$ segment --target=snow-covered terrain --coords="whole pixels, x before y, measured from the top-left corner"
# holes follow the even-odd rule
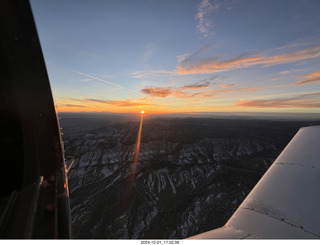
[[[183,238],[221,226],[225,223],[298,129],[306,124],[305,122],[290,122],[250,120],[204,119],[161,119],[145,120],[142,131],[139,160],[134,171],[133,158],[139,123],[135,121],[110,122],[104,118],[62,118],[61,123],[63,128],[66,154],[74,156],[75,162],[69,173],[69,181],[73,234],[75,238]]]

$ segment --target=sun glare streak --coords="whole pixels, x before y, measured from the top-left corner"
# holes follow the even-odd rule
[[[141,118],[139,128],[136,144],[135,155],[134,153],[133,169],[134,171],[133,172],[135,173],[136,166],[139,156],[140,146],[141,134],[142,130],[143,118],[144,111],[141,111]]]
[[[132,199],[133,192],[133,188],[136,175],[136,169],[139,156],[140,144],[142,128],[143,120],[143,115],[144,111],[143,110],[143,114],[141,110],[141,116],[138,134],[137,138],[135,151],[133,163],[131,173],[127,181],[127,190],[126,194],[119,203],[117,210],[118,213],[122,213],[125,210],[127,210],[128,206],[130,203]]]

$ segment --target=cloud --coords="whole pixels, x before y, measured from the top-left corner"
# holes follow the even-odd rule
[[[220,84],[220,87],[225,88],[229,88],[235,86],[235,84],[225,84],[227,85]]]
[[[138,106],[149,106],[154,105],[149,103],[144,103],[132,101],[128,99],[129,100],[104,100],[89,98],[84,99],[80,99],[70,98],[70,100],[77,101],[81,102],[86,103],[89,105],[91,104],[89,103],[99,103],[106,104],[123,107]],[[86,107],[88,107],[87,105]]]
[[[159,77],[178,76],[185,75],[181,73],[180,74],[179,70],[137,70],[139,71],[134,71],[126,74],[132,77],[140,79],[140,78]],[[204,45],[204,46],[197,50],[193,53],[187,53],[177,56],[178,61],[178,65],[183,66],[188,66],[193,64],[193,61],[203,54],[207,54],[209,50],[215,44],[210,44]],[[211,79],[216,79],[216,76],[212,76]]]
[[[158,88],[155,87],[151,88],[145,88],[139,91],[141,92],[141,93],[149,95],[153,97],[166,97],[170,95],[171,93],[172,95],[172,90],[169,88]]]
[[[212,29],[215,24],[212,18],[212,14],[220,9],[229,10],[233,7],[233,5],[239,0],[202,0],[197,9],[197,13],[195,17],[196,22],[197,20],[197,25],[196,25],[198,32],[203,36],[201,37],[205,38],[209,36],[214,33]]]
[[[211,76],[207,78],[201,80],[200,82],[213,81],[217,79],[219,77],[217,76]],[[224,76],[220,78],[225,79],[228,77]]]
[[[197,26],[197,30],[201,33],[203,37],[207,37],[212,33],[210,29],[212,28],[214,24],[212,20],[211,21],[210,16],[215,10],[219,9],[219,5],[215,0],[215,3],[213,4],[208,0],[202,0],[202,1],[198,7],[198,11],[195,17],[196,20],[198,21]]]
[[[144,62],[148,61],[151,57],[156,51],[158,49],[156,44],[154,43],[148,43],[146,46],[146,50],[143,56],[143,60]]]
[[[187,74],[210,73],[214,73],[219,72],[247,67],[257,63],[257,62],[261,62],[261,58],[259,57],[249,57],[239,56],[239,57],[223,61],[220,61],[218,57],[211,58],[207,58],[196,62],[189,62],[189,64],[179,64],[177,71],[180,74]]]
[[[256,65],[262,65],[265,67],[273,66],[273,65],[289,63],[295,62],[307,59],[317,58],[320,57],[320,45],[315,47],[309,48],[297,51],[274,56],[243,55],[231,59],[225,60],[221,60],[217,57],[203,59],[199,61],[191,62],[186,63],[186,62],[179,63],[177,69],[177,73],[182,74],[214,73],[243,68],[245,68]]]
[[[197,89],[206,88],[210,87],[212,83],[208,82],[198,82],[193,84],[187,85],[186,85],[180,88],[181,89]]]
[[[80,105],[70,104],[58,104],[58,106],[69,107],[76,107],[87,108],[87,106]]]
[[[320,92],[316,92],[314,93],[309,93],[295,96],[287,98],[269,99],[259,100],[241,100],[236,103],[237,106],[248,107],[279,108],[320,108]]]
[[[165,97],[172,96],[185,99],[188,98],[199,98],[201,99],[206,98],[210,98],[229,93],[234,93],[238,94],[243,92],[244,93],[248,93],[264,89],[268,89],[270,87],[260,88],[253,87],[245,88],[233,88],[237,84],[230,84],[223,86],[220,84],[221,89],[212,87],[216,85],[216,83],[207,84],[205,83],[202,84],[196,83],[179,87],[154,87],[146,88],[139,91],[152,97]]]
[[[289,70],[286,70],[279,72],[281,75],[288,75],[300,72],[304,70],[305,69],[293,69]]]
[[[181,63],[187,59],[190,55],[189,53],[184,53],[186,54],[179,55],[177,56],[178,62],[179,63]]]
[[[185,92],[182,90],[175,90],[173,94],[175,97],[185,99],[189,98],[202,97],[203,92],[199,92],[195,93]]]
[[[171,76],[178,75],[175,71],[161,70],[139,70],[141,71],[136,71],[128,74],[128,75],[133,77],[134,78],[139,78],[156,77]]]
[[[89,99],[84,99],[87,101],[102,103],[107,104],[123,107],[140,106],[149,106],[153,104],[134,102],[130,100],[122,100],[118,101],[112,100],[107,100]]]
[[[320,46],[316,46],[314,47],[313,47],[297,51],[289,53],[276,56],[266,57],[265,60],[262,60],[262,64],[263,63],[267,66],[271,66],[277,64],[279,64],[290,63],[307,59],[315,58],[320,57]]]
[[[139,93],[131,89],[129,89],[129,92],[136,94],[137,94]]]
[[[86,76],[95,80],[105,83],[121,88],[123,88],[123,87],[117,84],[101,79],[88,74],[77,71],[75,70],[71,70],[74,72],[80,74],[84,76]]]
[[[312,83],[318,82],[319,84],[320,80],[320,71],[317,71],[312,73],[306,74],[305,79],[306,77],[306,79],[293,83],[293,85],[302,85]]]
[[[300,38],[302,39],[295,40],[295,41],[273,49],[274,50],[281,50],[295,48],[305,46],[309,46],[314,45],[319,42],[317,41],[319,40],[312,40],[312,41],[308,38]]]
[[[200,81],[195,83],[186,85],[179,87],[174,88],[172,87],[151,87],[140,90],[141,93],[146,94],[153,97],[166,97],[172,95],[173,95],[180,98],[183,97],[193,97],[199,94],[202,94],[202,92],[198,93],[194,93],[192,94],[184,92],[186,90],[195,90],[206,89],[212,86],[214,83],[206,81]]]
[[[234,84],[223,84],[226,82],[222,81],[220,83],[220,87],[223,88],[228,88],[233,87],[236,85]]]
[[[181,56],[178,56],[178,62],[182,64],[188,64],[188,63],[193,61],[196,57],[202,54],[207,52],[213,45],[214,44],[208,44],[199,49],[195,52],[190,55],[191,54],[185,54]]]

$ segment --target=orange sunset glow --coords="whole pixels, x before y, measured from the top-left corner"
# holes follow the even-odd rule
[[[319,6],[317,1],[307,1],[302,9],[299,1],[283,1],[275,6],[269,1],[254,2],[209,0],[186,1],[154,1],[138,5],[128,1],[125,9],[120,1],[103,1],[97,5],[84,4],[65,6],[60,1],[52,3],[53,7],[45,1],[33,0],[33,8],[58,112],[84,112],[143,113],[142,109],[147,110],[148,114],[185,113],[245,112],[296,113],[320,113],[320,59],[319,30],[320,16],[316,10]],[[106,15],[105,11],[119,10],[117,15]],[[62,20],[67,29],[61,28],[61,24],[57,19]],[[71,17],[67,14],[72,11],[76,13]],[[64,8],[65,12],[57,11]]]
[[[19,222],[20,202],[25,197],[31,200],[16,233],[26,238],[52,235],[58,238],[71,236],[76,239],[138,240],[143,238],[150,245],[153,240],[162,245],[169,239],[169,244],[182,245],[181,238],[195,241],[220,238],[237,239],[320,238],[319,188],[320,180],[319,144],[320,114],[320,0],[59,0],[4,0],[0,22],[4,64],[0,84],[7,91],[1,91],[4,111],[2,145],[7,153],[3,161],[10,160],[13,171],[16,164],[22,171],[3,172],[4,177],[27,177],[19,181],[10,181],[0,202],[0,209],[4,209],[0,223],[0,235],[11,237],[14,221]],[[58,189],[54,201],[51,193],[60,181],[68,181],[67,196]],[[50,188],[46,190],[36,181],[38,174]],[[64,217],[70,216],[53,226],[52,222]],[[47,220],[49,224],[42,228],[41,224]]]

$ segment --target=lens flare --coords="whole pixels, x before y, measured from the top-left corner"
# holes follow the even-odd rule
[[[130,181],[130,186],[132,186],[135,179],[136,173],[137,164],[139,157],[140,148],[141,134],[142,130],[143,120],[144,111],[141,111],[141,117],[140,121],[139,130],[138,132],[136,144],[134,156],[132,170],[131,169],[132,173],[129,183]]]
[[[143,113],[140,114],[142,114],[141,117],[139,128],[136,144],[135,154],[134,155],[134,160],[133,165],[134,163],[134,168],[135,170],[135,166],[138,160],[140,147],[141,134],[142,130],[143,118]]]
[[[132,201],[132,199],[134,191],[134,184],[136,176],[136,172],[137,164],[139,156],[140,146],[141,134],[142,130],[143,118],[144,111],[141,111],[141,116],[138,134],[136,144],[135,151],[133,159],[133,163],[130,170],[130,175],[127,180],[127,190],[126,194],[119,203],[119,205],[117,209],[117,213],[122,213],[126,210],[127,210],[129,206]]]

